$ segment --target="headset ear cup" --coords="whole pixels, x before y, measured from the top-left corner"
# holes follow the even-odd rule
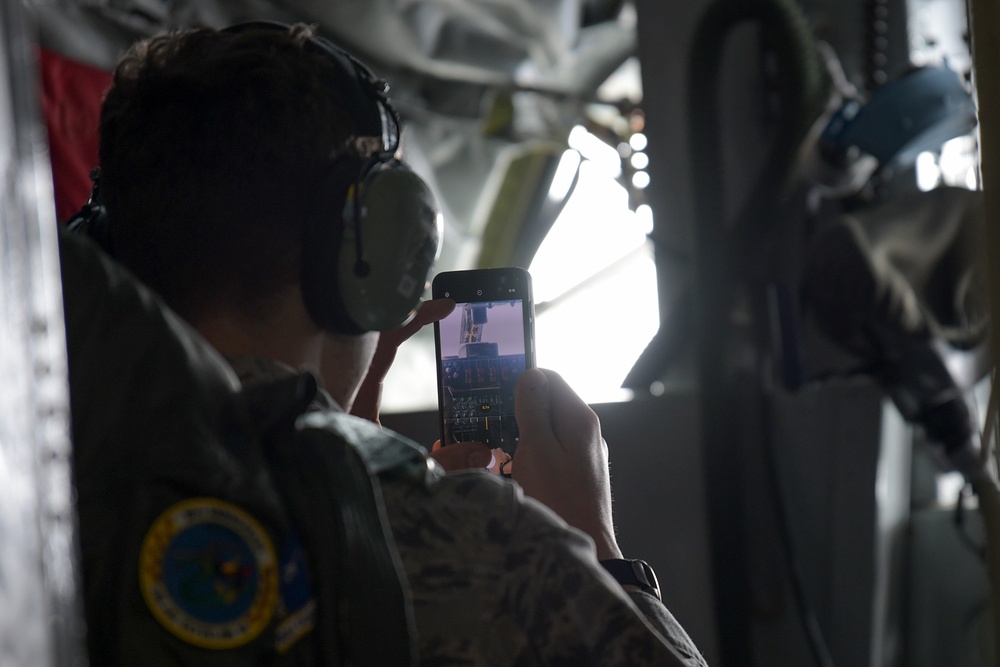
[[[302,265],[302,293],[308,312],[317,325],[328,331],[351,335],[391,329],[405,322],[420,300],[434,262],[440,252],[442,221],[435,197],[425,182],[398,160],[377,164],[359,184],[357,175],[365,170],[359,158],[343,157],[335,163],[319,195],[314,214],[306,224]],[[360,258],[367,270],[357,271]]]
[[[345,228],[350,224],[343,215],[349,189],[356,183],[362,164],[360,159],[343,155],[332,166],[317,194],[315,203],[304,228],[301,274],[301,288],[304,302],[310,316],[319,327],[330,332],[354,335],[365,332],[353,324],[341,305],[338,261]]]
[[[306,307],[314,322],[327,331],[350,334],[390,329],[404,322],[417,304],[425,286],[430,269],[440,249],[441,222],[435,199],[426,184],[394,158],[400,144],[400,119],[387,97],[388,85],[355,57],[324,38],[314,36],[307,44],[336,64],[332,85],[347,102],[344,107],[354,121],[357,136],[379,138],[382,152],[367,160],[344,155],[333,164],[305,228],[301,275],[301,287]],[[235,34],[249,30],[289,30],[288,25],[269,21],[249,21],[224,29]]]
[[[421,178],[400,162],[393,162],[379,166],[369,173],[359,191],[359,201],[355,202],[359,224],[345,226],[344,240],[340,247],[338,269],[342,303],[349,319],[359,328],[371,331],[385,331],[401,325],[411,316],[425,289],[431,269],[440,251],[442,218],[433,193]],[[356,270],[358,242],[362,244],[366,272]]]

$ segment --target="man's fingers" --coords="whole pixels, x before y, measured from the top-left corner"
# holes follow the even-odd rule
[[[385,378],[396,356],[399,346],[428,324],[441,320],[454,310],[455,302],[451,299],[435,299],[422,302],[418,305],[415,316],[405,325],[380,333],[378,343],[363,384],[377,385]],[[382,393],[379,388],[379,398]]]
[[[515,415],[522,440],[527,440],[547,438],[554,438],[552,427],[552,404],[549,377],[544,371],[536,368],[525,370],[518,382],[515,392]]]
[[[413,321],[419,321],[421,326],[440,320],[450,314],[456,308],[456,303],[453,299],[447,298],[438,298],[422,302],[419,306]]]
[[[412,319],[402,326],[383,333],[383,339],[386,344],[397,347],[407,340],[423,327],[434,322],[439,321],[451,313],[457,305],[453,299],[440,298],[421,302],[418,306]]]
[[[547,371],[550,389],[552,421],[556,435],[561,441],[586,441],[593,438],[600,433],[600,425],[599,418],[593,410],[570,386],[559,374],[552,371]]]
[[[435,449],[433,448],[429,456],[439,463],[448,472],[472,469],[484,469],[490,464],[492,457],[490,449],[485,444],[474,442],[462,442]]]

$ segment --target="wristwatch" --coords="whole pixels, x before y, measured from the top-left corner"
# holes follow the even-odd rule
[[[648,563],[642,560],[618,559],[600,560],[601,565],[623,586],[636,586],[641,590],[655,596],[658,600],[662,601],[659,585],[655,573]]]

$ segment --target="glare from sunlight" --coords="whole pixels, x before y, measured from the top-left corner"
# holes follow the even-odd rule
[[[583,127],[578,125],[571,130],[568,137],[568,143],[570,147],[578,151],[585,158],[613,178],[621,175],[621,158],[616,148],[609,145]]]
[[[581,157],[579,152],[573,149],[568,149],[563,154],[553,176],[547,197],[552,201],[559,202],[564,200],[568,194],[572,186],[581,161]]]
[[[979,190],[978,167],[978,147],[976,137],[971,134],[952,139],[944,143],[938,152],[924,151],[917,156],[915,164],[916,184],[921,191],[929,191],[940,186],[963,187],[972,190]]]
[[[633,174],[632,179],[632,186],[640,190],[647,188],[649,185],[651,180],[648,172],[640,171]]]
[[[570,149],[564,154],[550,190],[567,192],[579,164],[578,183],[530,265],[536,304],[536,348],[538,365],[559,372],[587,403],[613,402],[631,399],[631,393],[621,388],[622,382],[659,327],[656,270],[649,236],[654,221],[648,205],[630,211],[628,193],[617,179],[622,176],[620,152],[580,126],[571,134]],[[387,413],[436,409],[434,345],[430,326],[403,345],[384,383],[382,410]]]
[[[649,164],[649,159],[647,154],[642,152],[634,152],[630,158],[630,163],[632,167],[638,170],[646,170]]]
[[[647,236],[653,227],[650,207],[641,207],[635,213],[629,209],[627,191],[607,175],[605,167],[586,161],[581,166],[579,183],[563,212],[544,241],[530,267],[538,312],[536,320],[537,364],[558,371],[588,403],[627,400],[631,394],[619,386],[659,326],[655,265]]]
[[[941,170],[933,153],[925,151],[919,154],[916,160],[916,175],[917,185],[920,190],[925,192],[933,189],[937,187],[941,180]]]

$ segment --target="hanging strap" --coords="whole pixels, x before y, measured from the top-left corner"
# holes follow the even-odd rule
[[[362,419],[337,411],[300,411],[315,388],[315,380],[306,374],[249,391],[253,404],[271,406],[285,404],[298,414],[292,426],[282,419],[268,431],[266,449],[270,468],[290,516],[310,558],[314,593],[319,601],[316,630],[324,663],[350,665],[415,665],[417,661],[416,636],[411,597],[386,514],[381,487],[383,479],[403,480],[410,483],[425,484],[432,468],[421,448]],[[282,393],[285,400],[274,400]]]

